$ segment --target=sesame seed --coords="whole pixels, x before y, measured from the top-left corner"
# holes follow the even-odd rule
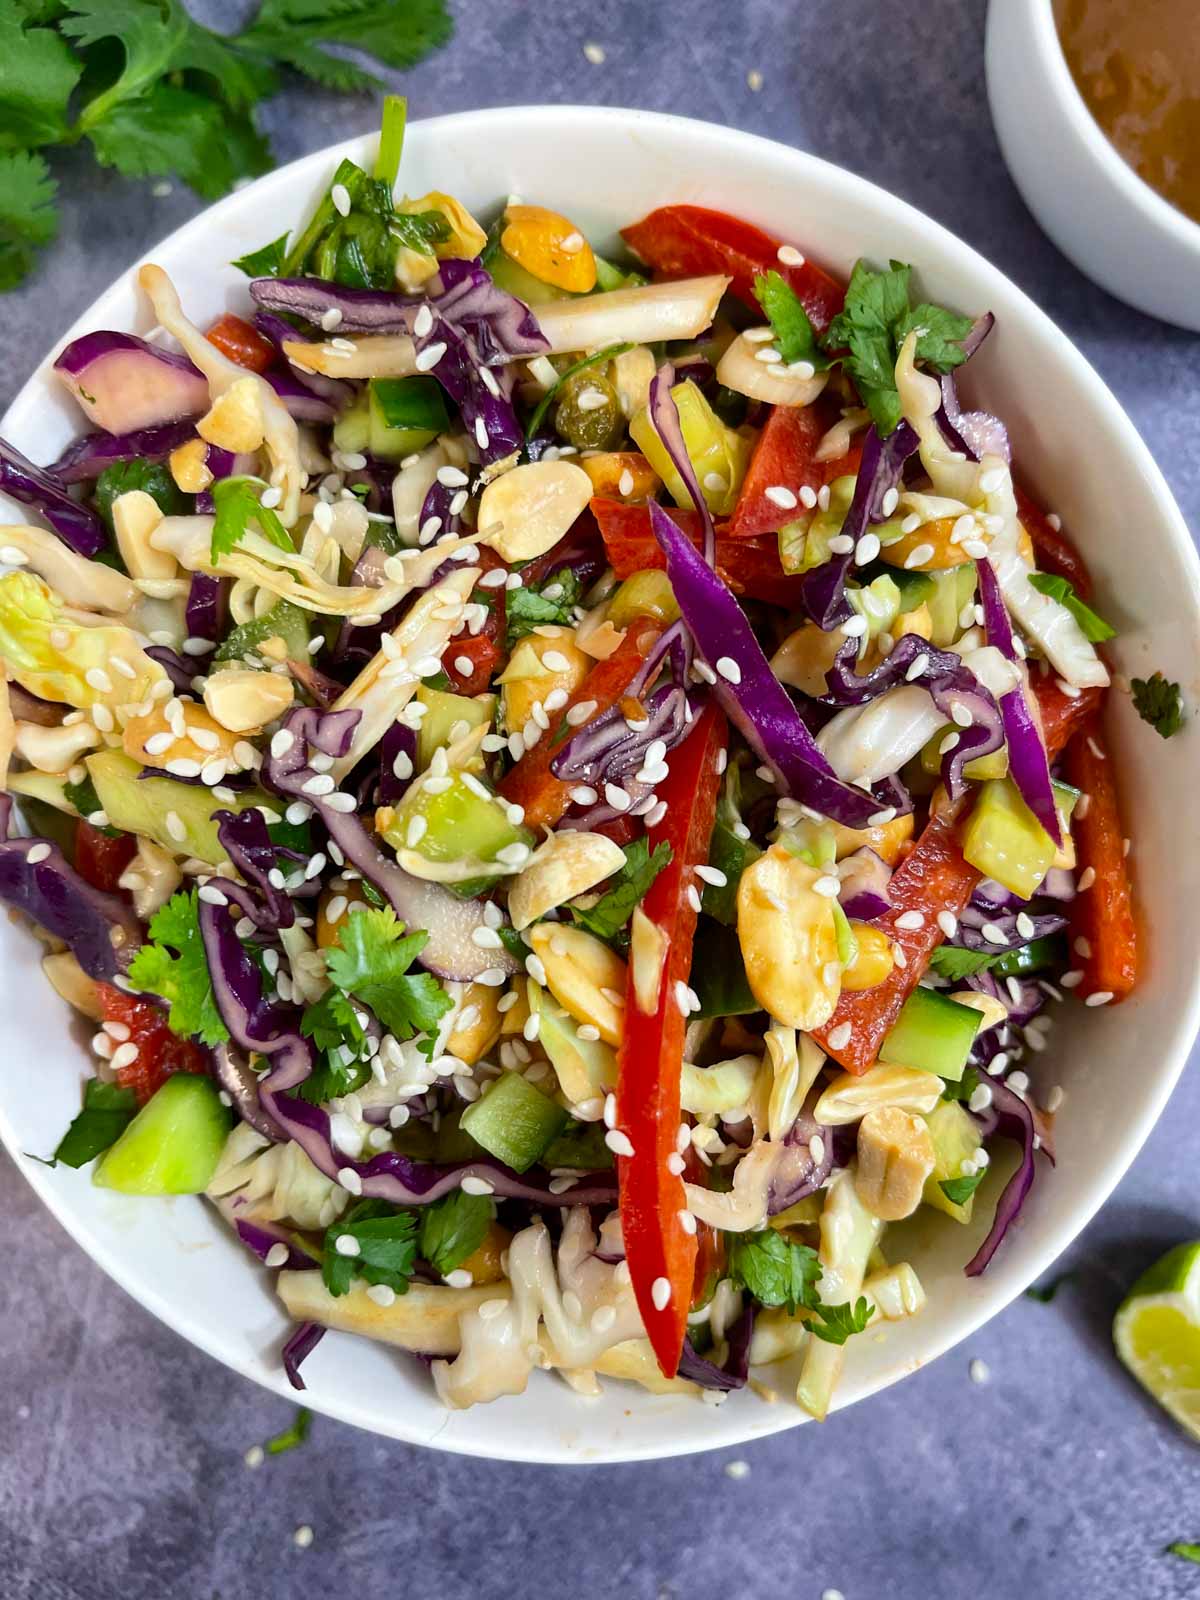
[[[980,929],[982,937],[989,943],[1001,946],[1007,946],[1009,942],[1008,938],[1003,929],[993,922],[985,922]]]
[[[786,510],[794,509],[798,503],[796,494],[785,486],[779,485],[773,485],[766,488],[764,496],[775,505]]]
[[[899,490],[893,486],[886,491],[881,502],[881,508],[884,518],[890,518],[895,512],[899,502]]]
[[[986,1384],[990,1378],[990,1370],[983,1360],[976,1358],[971,1361],[968,1368],[968,1373],[971,1381],[979,1385]]]
[[[901,914],[896,920],[895,925],[897,929],[913,931],[923,928],[925,924],[924,914],[916,910],[911,910]]]
[[[957,919],[954,914],[946,910],[942,910],[937,915],[937,924],[947,939],[953,939],[957,931]]]
[[[332,203],[341,216],[345,217],[349,215],[351,208],[351,198],[347,187],[339,182],[331,186],[330,197]]]
[[[424,347],[417,355],[414,362],[414,366],[417,371],[422,373],[431,371],[445,356],[447,347],[445,343],[440,341]]]
[[[841,624],[843,633],[846,637],[853,638],[860,637],[866,633],[868,628],[868,622],[866,616],[856,615]]]
[[[943,738],[938,747],[938,754],[943,755],[948,754],[956,748],[960,742],[961,738],[960,734],[956,732],[950,732]]]
[[[833,899],[838,897],[841,888],[840,879],[835,875],[825,875],[817,879],[812,885],[813,892],[825,898]]]
[[[1080,874],[1076,886],[1078,892],[1085,892],[1094,886],[1096,875],[1094,868],[1089,866]]]
[[[727,874],[719,868],[706,864],[700,864],[695,867],[696,875],[706,883],[718,888],[726,886],[728,882]]]
[[[972,713],[962,702],[955,702],[951,710],[952,719],[957,726],[964,728],[972,727],[973,721]]]
[[[911,663],[905,674],[906,682],[913,682],[922,677],[929,667],[930,661],[928,654],[922,651]]]
[[[220,890],[211,884],[203,884],[198,891],[198,897],[201,901],[218,906],[225,906],[229,903],[226,895]]]
[[[666,1277],[658,1277],[653,1282],[651,1288],[651,1299],[655,1308],[660,1311],[664,1311],[671,1300],[672,1294],[672,1285]]]
[[[584,56],[589,63],[595,66],[604,64],[606,57],[606,52],[603,46],[594,42],[586,42],[582,48]]]
[[[1076,954],[1085,960],[1090,959],[1092,952],[1091,942],[1085,936],[1078,936],[1074,941],[1073,947]]]
[[[827,1042],[829,1049],[835,1051],[843,1048],[849,1043],[851,1036],[851,1024],[847,1021],[833,1029],[827,1036]]]
[[[293,1535],[293,1541],[297,1548],[306,1549],[312,1545],[314,1536],[311,1526],[302,1523],[295,1531]]]
[[[721,656],[716,663],[716,671],[721,677],[734,684],[741,683],[741,670],[736,661],[727,656]]]
[[[855,548],[854,557],[856,566],[864,566],[873,561],[880,553],[881,543],[877,535],[873,533],[869,533],[860,538]]]
[[[174,841],[181,842],[187,837],[187,827],[176,811],[170,810],[165,815],[164,819],[167,832]]]
[[[342,1234],[337,1237],[334,1244],[335,1251],[345,1257],[358,1257],[361,1252],[359,1242],[352,1234]]]
[[[615,1154],[628,1159],[634,1156],[634,1148],[628,1136],[620,1129],[611,1128],[605,1133],[604,1140],[606,1146]]]
[[[1086,996],[1084,1002],[1087,1007],[1098,1007],[1107,1004],[1113,1000],[1114,996],[1113,992],[1109,991],[1098,991]]]
[[[746,79],[747,87],[753,92],[759,92],[763,86],[763,74],[757,69],[750,69],[746,75]]]
[[[138,1058],[139,1051],[137,1045],[131,1041],[118,1045],[110,1058],[113,1068],[119,1070],[132,1065]]]
[[[51,853],[51,846],[47,843],[43,842],[34,845],[28,850],[26,858],[31,865],[35,865],[47,859]]]
[[[883,826],[894,820],[896,813],[896,807],[887,807],[871,815],[868,819],[868,825],[874,827]]]

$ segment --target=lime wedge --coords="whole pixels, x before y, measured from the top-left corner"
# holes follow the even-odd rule
[[[1117,1312],[1113,1326],[1114,1345],[1121,1360],[1148,1392],[1192,1437],[1200,1440],[1200,1240],[1176,1246],[1139,1278]]]

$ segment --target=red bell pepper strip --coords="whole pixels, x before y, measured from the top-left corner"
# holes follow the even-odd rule
[[[716,549],[716,571],[733,593],[783,607],[794,607],[802,604],[803,588],[801,576],[785,574],[780,564],[777,536],[752,539],[726,537],[718,529]],[[649,569],[665,570],[666,559],[651,530],[648,507],[595,497],[590,503],[603,537],[608,560],[618,577],[625,578],[638,571]],[[668,514],[688,535],[697,549],[702,548],[703,538],[698,517],[694,512],[667,507]]]
[[[803,304],[816,331],[823,332],[842,308],[845,289],[834,278],[806,259],[799,266],[779,260],[780,242],[756,227],[726,213],[689,205],[672,205],[658,209],[621,232],[624,239],[659,278],[672,278],[721,273],[732,277],[731,291],[761,317],[761,308],[753,292],[754,277],[773,270],[780,272]]]
[[[616,1127],[628,1137],[634,1154],[617,1158],[621,1221],[626,1257],[639,1310],[663,1375],[674,1377],[682,1348],[693,1287],[698,1239],[683,1226],[686,1197],[682,1175],[668,1170],[681,1120],[680,1080],[687,1021],[677,999],[677,984],[688,982],[697,914],[687,894],[697,864],[706,862],[720,784],[718,762],[727,740],[725,717],[711,702],[684,743],[671,755],[669,776],[657,789],[667,808],[660,823],[646,832],[651,851],[665,840],[673,856],[646,893],[641,909],[666,939],[654,1012],[643,1011],[638,1001],[632,960],[626,994],[624,1030],[619,1054]]]
[[[616,651],[610,657],[596,663],[573,694],[561,720],[545,733],[505,776],[498,787],[505,800],[523,806],[527,827],[554,827],[567,808],[570,784],[554,775],[549,765],[563,743],[559,737],[570,707],[592,701],[596,709],[581,726],[617,703],[637,674],[652,646],[664,629],[656,619],[642,618],[631,624]]]
[[[106,893],[120,893],[119,879],[132,860],[138,848],[137,838],[130,834],[122,833],[114,837],[96,828],[83,819],[76,824],[74,844],[74,858],[76,871],[92,886]]]
[[[1073,966],[1082,969],[1084,976],[1076,992],[1081,998],[1106,993],[1119,1003],[1135,986],[1137,971],[1137,936],[1122,826],[1112,765],[1103,746],[1099,715],[1087,720],[1067,747],[1064,760],[1067,780],[1085,795],[1071,822],[1080,872],[1095,874],[1090,886],[1078,892],[1069,910]]]
[[[877,923],[904,953],[905,965],[896,965],[884,982],[868,990],[843,993],[830,1020],[813,1034],[824,1049],[850,1073],[863,1074],[871,1067],[900,1010],[927,967],[933,949],[944,940],[936,917],[942,910],[961,915],[982,875],[963,859],[958,842],[958,815],[942,814],[931,818],[912,851],[892,875],[889,891],[894,907]],[[1077,700],[1064,697],[1052,678],[1036,677],[1035,688],[1048,753],[1052,759],[1099,701],[1099,690],[1085,690]],[[924,920],[918,928],[897,927],[897,918],[909,912],[919,912]]]
[[[774,406],[755,443],[753,453],[732,514],[724,530],[730,537],[748,537],[775,532],[804,513],[797,503],[802,487],[816,493],[826,481],[823,465],[815,460],[815,452],[826,429],[818,407]],[[768,488],[786,488],[796,499],[791,508],[783,508],[766,495]]]
[[[1017,486],[1015,490],[1019,520],[1029,534],[1039,568],[1051,574],[1068,579],[1081,599],[1088,600],[1092,589],[1090,575],[1082,557],[1065,534],[1051,525],[1046,514],[1034,500]]]
[[[477,588],[471,594],[471,602],[484,604],[488,611],[487,619],[477,634],[463,633],[450,641],[440,663],[449,678],[452,692],[473,697],[487,691],[506,658],[506,592],[504,588]],[[506,565],[491,547],[481,546],[473,563],[486,572]]]
[[[237,365],[259,374],[264,372],[276,361],[276,348],[249,323],[232,313],[226,313],[216,320],[204,335],[220,352]]]
[[[135,1044],[138,1054],[133,1062],[116,1070],[116,1081],[123,1087],[132,1088],[139,1104],[144,1105],[170,1075],[179,1072],[202,1074],[208,1070],[205,1052],[193,1042],[181,1038],[171,1031],[161,1011],[148,1002],[104,984],[97,984],[97,991],[105,1021],[121,1023],[129,1030],[126,1042]]]

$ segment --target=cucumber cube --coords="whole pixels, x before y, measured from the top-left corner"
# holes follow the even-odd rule
[[[961,1177],[963,1161],[974,1158],[982,1142],[977,1126],[961,1103],[943,1100],[925,1117],[934,1147],[935,1165],[924,1186],[923,1201],[964,1224],[971,1220],[974,1202],[973,1194],[960,1204],[952,1201],[941,1187],[942,1181]]]
[[[231,1112],[221,1103],[216,1085],[206,1077],[179,1072],[168,1078],[102,1157],[93,1173],[93,1184],[124,1193],[142,1195],[193,1194],[203,1192],[211,1181],[231,1126]]]
[[[474,698],[434,689],[423,684],[417,691],[416,699],[427,707],[427,714],[422,718],[417,737],[417,769],[422,772],[428,767],[437,749],[451,742],[451,735],[457,724],[465,724],[468,730],[490,724],[495,715],[497,700],[496,695],[484,695]]]
[[[926,1071],[954,1081],[961,1079],[976,1034],[982,1021],[981,1013],[931,989],[918,986],[905,1003],[879,1050],[878,1061]]]
[[[217,810],[240,811],[254,806],[277,807],[279,802],[257,788],[237,792],[234,801],[218,801],[208,787],[188,785],[168,777],[140,777],[143,767],[119,750],[103,750],[86,758],[86,765],[100,803],[112,826],[125,832],[147,836],[169,852],[192,856],[215,866],[228,858],[219,841],[217,824],[210,819]],[[179,838],[168,829],[169,816],[182,824],[183,834]]]
[[[449,419],[439,382],[430,375],[418,375],[405,378],[374,378],[369,383],[369,447],[372,454],[381,459],[397,461],[424,448],[449,426]]]
[[[468,1106],[461,1116],[461,1127],[483,1148],[515,1172],[522,1173],[535,1164],[563,1131],[569,1119],[566,1110],[543,1094],[515,1072],[505,1072],[484,1097]]]

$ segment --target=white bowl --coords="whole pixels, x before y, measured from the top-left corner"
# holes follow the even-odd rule
[[[1153,460],[1104,383],[1033,303],[963,243],[894,197],[813,157],[729,129],[643,112],[558,107],[479,111],[410,127],[402,177],[411,194],[436,186],[483,210],[513,191],[569,212],[598,244],[615,244],[615,228],[668,201],[705,202],[763,224],[844,274],[858,255],[916,263],[924,295],[956,307],[996,312],[998,329],[969,369],[968,395],[1006,417],[1025,476],[1078,534],[1097,579],[1100,608],[1123,628],[1114,659],[1130,675],[1158,668],[1198,692],[1200,568],[1181,517]],[[981,1232],[936,1221],[912,1245],[930,1303],[922,1316],[854,1339],[837,1405],[864,1398],[948,1350],[1006,1305],[1066,1247],[1110,1193],[1161,1112],[1200,1019],[1200,987],[1194,957],[1200,854],[1181,847],[1181,818],[1193,818],[1200,785],[1200,737],[1193,728],[1164,745],[1118,695],[1111,729],[1131,821],[1141,901],[1154,915],[1142,987],[1125,1005],[1096,1013],[1070,1004],[1041,1063],[1046,1081],[1066,1085],[1057,1170],[1044,1162],[1022,1220],[981,1280],[961,1275]],[[277,1358],[288,1327],[266,1278],[201,1200],[138,1201],[92,1187],[88,1171],[48,1170],[22,1153],[48,1154],[76,1109],[87,1062],[83,1038],[40,975],[36,941],[0,920],[0,1132],[25,1175],[75,1240],[147,1308],[196,1345],[282,1395],[291,1395]],[[555,1378],[537,1373],[526,1396],[456,1414],[442,1411],[417,1364],[382,1347],[334,1333],[306,1363],[307,1402],[320,1411],[393,1437],[474,1455],[559,1463],[651,1458],[734,1444],[798,1424],[784,1369],[766,1369],[784,1397],[773,1406],[744,1391],[719,1408],[609,1382],[601,1400],[581,1400]],[[342,156],[369,161],[374,141],[363,138],[301,160],[215,206],[154,250],[197,321],[248,304],[244,280],[226,263],[304,217]],[[51,461],[82,422],[51,376],[49,357],[10,408],[2,432],[39,461]],[[101,326],[145,331],[152,322],[129,273],[107,291],[66,337]]]
[[[1200,225],[1159,195],[1118,153],[1088,109],[1066,61],[1053,16],[1052,0],[992,0],[988,13],[985,51],[987,86],[993,118],[1004,157],[1023,198],[1047,234],[1083,273],[1129,305],[1189,329],[1200,331]]]

